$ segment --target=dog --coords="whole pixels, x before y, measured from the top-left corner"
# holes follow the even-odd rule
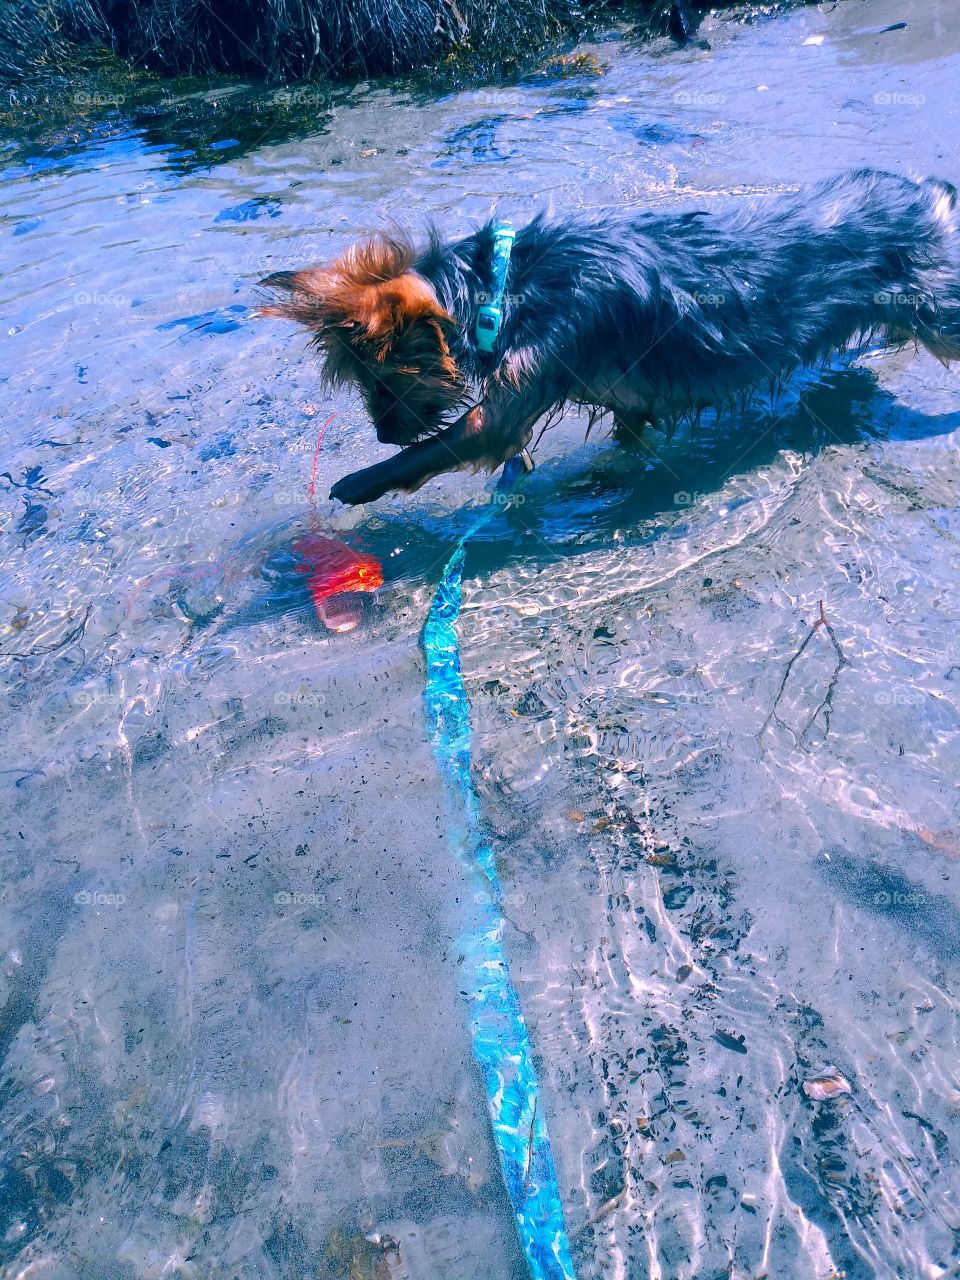
[[[536,423],[574,401],[634,432],[649,424],[670,427],[709,408],[737,405],[749,393],[775,389],[793,373],[863,343],[919,343],[945,363],[960,356],[960,253],[956,188],[936,178],[918,181],[864,168],[806,189],[719,212],[654,213],[629,210],[552,220],[542,213],[515,234],[492,223],[451,244],[432,231],[419,251],[403,234],[380,235],[355,245],[331,265],[277,273],[261,281],[277,299],[259,311],[299,322],[312,332],[328,383],[359,388],[381,442],[401,446],[394,457],[342,478],[330,496],[348,504],[370,503],[388,491],[414,491],[429,479],[460,468],[495,468],[527,447]]]

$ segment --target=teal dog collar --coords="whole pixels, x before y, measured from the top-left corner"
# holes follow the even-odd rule
[[[481,352],[490,353],[494,351],[502,322],[502,307],[511,255],[516,233],[510,226],[498,226],[494,233],[493,262],[493,293],[491,298],[480,305],[475,323],[475,334],[478,347]]]

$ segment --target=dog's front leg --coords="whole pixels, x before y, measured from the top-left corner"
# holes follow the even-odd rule
[[[351,505],[373,502],[389,491],[414,491],[435,476],[467,466],[482,464],[486,448],[481,407],[476,406],[450,427],[427,440],[416,443],[403,449],[393,457],[349,475],[337,482],[330,491],[330,497]]]
[[[524,448],[530,439],[534,423],[544,410],[537,399],[513,394],[500,395],[485,400],[466,413],[453,425],[435,436],[407,447],[391,458],[346,476],[332,487],[330,497],[350,505],[372,502],[391,490],[412,492],[437,475],[467,467],[494,469]]]

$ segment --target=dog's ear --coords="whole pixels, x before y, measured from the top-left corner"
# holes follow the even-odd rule
[[[416,257],[411,245],[402,239],[380,236],[351,247],[342,257],[329,266],[276,273],[261,281],[262,286],[290,294],[288,298],[258,308],[260,315],[290,318],[310,328],[332,356],[336,346],[348,342],[358,355],[372,356],[382,363],[393,341],[414,321],[425,318],[439,328],[452,318],[445,312],[429,282],[412,269]]]

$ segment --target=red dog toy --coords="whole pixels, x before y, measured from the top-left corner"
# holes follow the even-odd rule
[[[296,571],[307,576],[307,586],[314,603],[318,618],[329,630],[343,632],[354,629],[362,621],[362,605],[356,593],[374,591],[383,584],[382,566],[375,558],[352,548],[338,540],[310,532],[292,546],[297,559]]]

